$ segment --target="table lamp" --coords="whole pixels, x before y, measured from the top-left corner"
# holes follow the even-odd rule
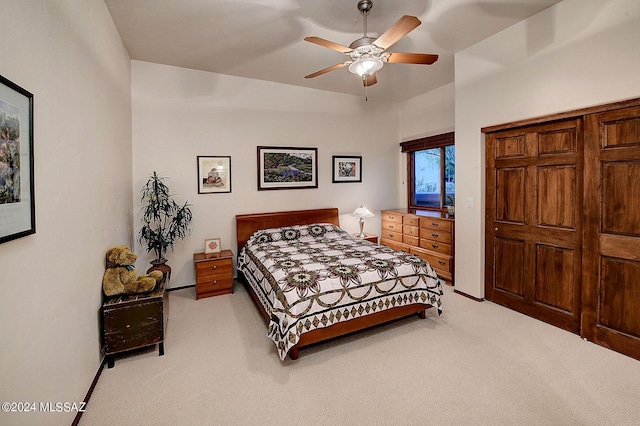
[[[367,218],[374,217],[374,214],[372,213],[365,207],[361,204],[358,208],[357,207],[351,215],[351,216],[359,218],[360,230],[358,237],[362,238],[366,237],[366,235],[363,231],[364,223],[364,218]]]

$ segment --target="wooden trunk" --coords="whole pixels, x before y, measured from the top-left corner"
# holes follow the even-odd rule
[[[162,282],[151,293],[131,295],[122,295],[109,298],[104,301],[102,309],[103,344],[108,368],[112,368],[114,364],[114,356],[120,353],[152,345],[159,344],[159,356],[164,355],[164,323],[166,314],[164,281]]]

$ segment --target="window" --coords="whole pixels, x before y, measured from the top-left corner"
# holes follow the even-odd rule
[[[402,151],[407,153],[408,203],[409,209],[438,210],[445,210],[447,206],[455,204],[455,155],[454,132],[444,134],[401,143]]]

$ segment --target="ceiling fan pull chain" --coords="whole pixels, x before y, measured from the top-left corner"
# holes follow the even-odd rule
[[[363,80],[365,88],[365,102],[368,102],[368,90],[367,79],[364,75],[363,77]]]

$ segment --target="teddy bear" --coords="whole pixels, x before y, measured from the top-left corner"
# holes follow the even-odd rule
[[[128,294],[143,293],[151,291],[155,288],[156,284],[162,280],[163,275],[161,271],[152,271],[146,275],[138,275],[133,265],[138,257],[126,245],[121,245],[110,249],[106,252],[106,269],[103,278],[103,291],[106,296],[113,296],[121,294]]]

